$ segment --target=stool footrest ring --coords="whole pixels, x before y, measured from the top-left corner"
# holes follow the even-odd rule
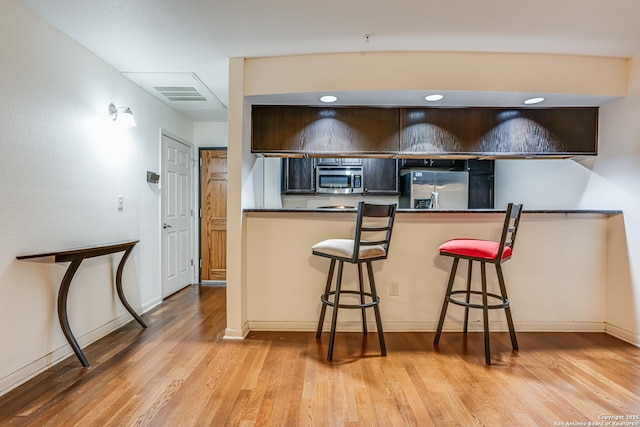
[[[372,294],[368,292],[361,292],[353,290],[341,290],[340,294],[353,294],[358,296],[363,295],[367,297],[372,299],[372,301],[367,303],[347,304],[338,304],[338,308],[355,309],[369,308],[380,304],[380,299],[378,296],[374,301]],[[326,305],[330,306],[335,307],[335,302],[329,300],[329,295],[335,295],[336,291],[332,291],[321,295],[321,302]]]
[[[481,304],[478,304],[459,300],[452,297],[454,295],[467,295],[467,293],[477,295],[482,295],[482,291],[475,291],[457,290],[451,292],[450,296],[448,297],[448,301],[452,303],[457,305],[471,308],[482,309],[485,307]],[[488,297],[502,301],[502,304],[488,304],[487,307],[489,309],[503,309],[509,307],[510,303],[509,299],[496,294],[491,293],[487,293],[487,297]]]

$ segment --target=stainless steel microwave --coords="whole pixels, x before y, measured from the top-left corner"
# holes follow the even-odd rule
[[[331,194],[356,194],[363,193],[363,170],[362,166],[334,167],[328,167],[318,166],[316,169],[316,193]]]

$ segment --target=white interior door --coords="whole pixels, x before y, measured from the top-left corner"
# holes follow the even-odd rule
[[[191,283],[193,276],[192,237],[192,228],[193,215],[191,199],[192,171],[192,162],[191,147],[164,134],[161,141],[162,151],[161,203],[162,209],[162,294],[164,298],[178,291]]]

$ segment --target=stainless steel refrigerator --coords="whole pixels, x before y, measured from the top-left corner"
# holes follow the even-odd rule
[[[469,191],[469,173],[465,171],[426,170],[422,169],[411,169],[403,172],[401,176],[401,194],[398,207],[408,209],[468,209]]]

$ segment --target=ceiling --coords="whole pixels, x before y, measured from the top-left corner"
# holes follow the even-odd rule
[[[194,106],[195,102],[167,103],[195,121],[226,121],[228,97],[228,58],[321,53],[383,51],[449,51],[547,53],[626,57],[640,54],[640,0],[609,0],[605,1],[557,0],[516,1],[512,0],[322,0],[111,0],[20,0],[37,14],[86,47],[122,73],[139,77],[138,83],[145,88],[144,77],[163,72],[182,79],[187,75],[201,82],[219,100]],[[355,103],[398,104],[407,93],[385,93],[384,101],[369,94],[351,94]],[[467,105],[482,105],[484,99],[478,94],[456,93]],[[566,99],[555,102],[599,105],[607,99]],[[279,100],[294,103],[316,102],[315,94]],[[254,102],[274,102],[269,99],[259,99]],[[493,102],[504,102],[492,95]]]

